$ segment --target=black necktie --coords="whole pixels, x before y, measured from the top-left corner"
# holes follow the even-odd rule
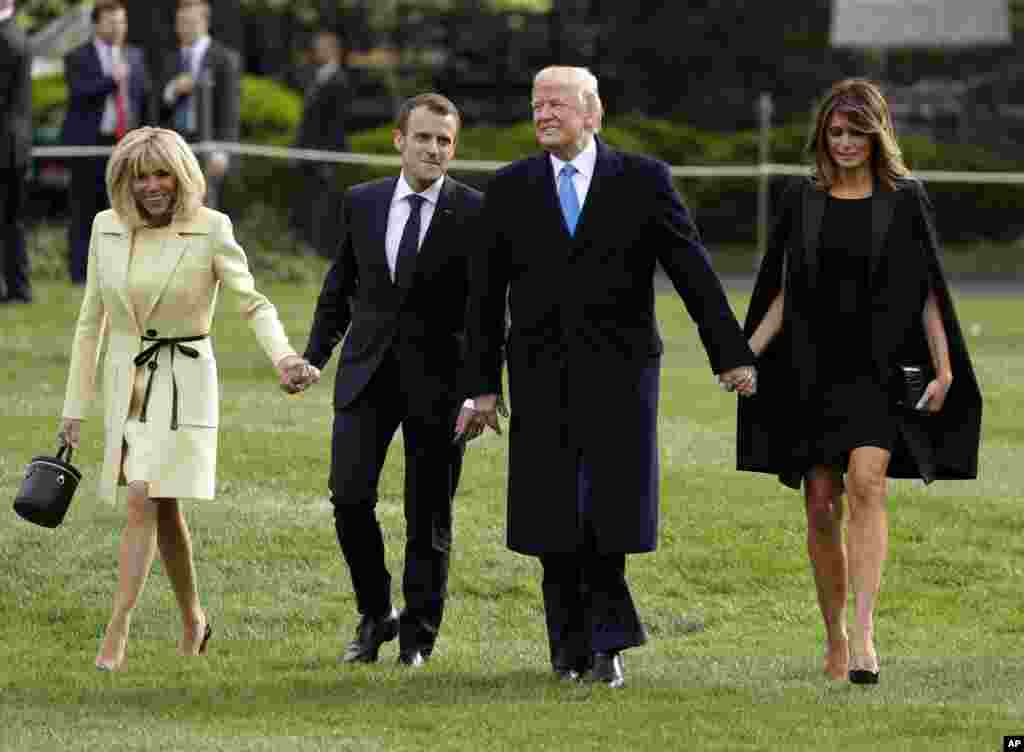
[[[417,194],[411,194],[407,197],[410,205],[410,213],[399,244],[396,261],[395,284],[401,288],[408,289],[411,285],[415,268],[416,259],[419,242],[421,205],[425,201],[424,197]]]

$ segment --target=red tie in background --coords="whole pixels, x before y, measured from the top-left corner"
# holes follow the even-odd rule
[[[117,85],[115,93],[115,110],[116,114],[115,133],[115,137],[118,141],[124,136],[128,129],[128,122],[124,91],[126,82]],[[119,62],[120,57],[112,47],[111,52],[112,62]]]

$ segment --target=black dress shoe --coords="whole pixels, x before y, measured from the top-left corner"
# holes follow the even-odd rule
[[[575,682],[580,680],[580,673],[573,669],[561,667],[562,668],[554,668],[553,672],[555,677],[560,681],[569,682]]]
[[[349,643],[341,659],[345,663],[356,662],[371,663],[377,660],[380,646],[385,642],[392,640],[398,635],[398,613],[392,608],[386,616],[376,618],[366,615],[362,617],[356,630],[355,638]]]
[[[411,667],[422,667],[430,657],[419,649],[413,649],[409,650],[401,650],[396,661],[400,665]]]
[[[594,654],[593,666],[587,675],[588,681],[601,682],[612,688],[621,688],[624,684],[623,664],[621,654],[617,652],[611,653],[598,652]]]
[[[879,671],[873,671],[861,669],[849,670],[849,681],[854,684],[871,685],[875,685],[879,683]]]

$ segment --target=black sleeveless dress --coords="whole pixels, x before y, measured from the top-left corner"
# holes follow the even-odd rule
[[[852,448],[871,446],[892,450],[898,428],[891,411],[887,385],[881,383],[873,365],[870,328],[871,316],[870,252],[871,244],[871,199],[837,199],[830,196],[827,200],[822,225],[815,311],[811,332],[817,354],[817,377],[809,413],[816,417],[808,424],[812,464],[840,465],[845,470]]]

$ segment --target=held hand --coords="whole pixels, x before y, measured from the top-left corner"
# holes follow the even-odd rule
[[[457,417],[453,442],[457,443],[461,441],[468,442],[478,437],[482,431],[482,427],[476,425],[474,418],[476,411],[475,409],[464,405],[460,410]]]
[[[320,371],[305,360],[296,355],[289,355],[282,359],[276,366],[279,374],[279,382],[282,390],[289,394],[296,394],[302,392],[309,386],[319,381]]]
[[[477,396],[474,401],[475,407],[468,419],[462,433],[466,433],[479,435],[487,426],[500,435],[502,431],[499,420],[499,413],[507,418],[507,412],[499,402],[497,394]],[[457,435],[461,435],[457,423]],[[462,416],[460,411],[460,421]]]
[[[727,391],[736,391],[742,396],[751,396],[755,394],[757,390],[756,368],[752,366],[742,366],[719,374],[719,384]]]
[[[73,449],[78,449],[80,441],[80,433],[81,419],[62,418],[61,425],[58,435],[58,440],[64,445],[69,446]]]
[[[926,388],[921,398],[915,406],[915,410],[931,413],[938,413],[942,409],[951,384],[937,378],[931,381]]]

